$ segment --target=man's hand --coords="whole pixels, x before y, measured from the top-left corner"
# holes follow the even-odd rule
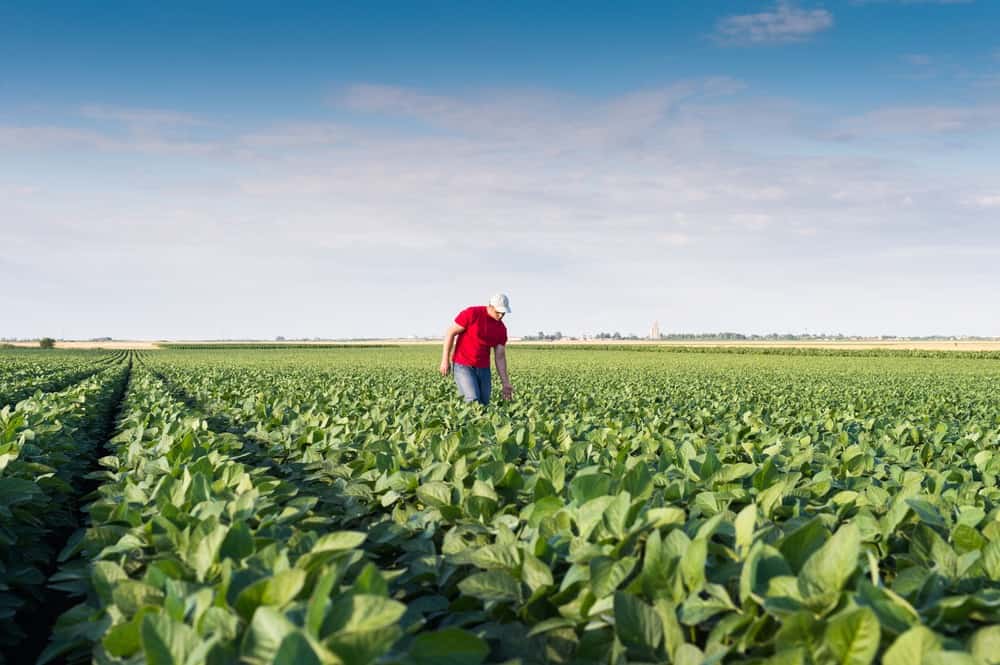
[[[507,370],[506,347],[505,343],[494,347],[494,353],[497,371],[502,384],[502,396],[504,400],[508,400],[512,399],[513,390]]]
[[[439,368],[440,374],[443,376],[448,376],[450,369],[450,363],[447,361],[442,361],[442,362]]]

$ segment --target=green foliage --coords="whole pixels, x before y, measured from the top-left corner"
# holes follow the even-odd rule
[[[103,459],[85,533],[65,551],[55,583],[80,595],[55,628],[50,654],[67,652],[99,662],[324,663],[757,663],[990,662],[1000,638],[1000,453],[1000,367],[987,359],[812,356],[516,350],[508,349],[519,398],[484,410],[458,401],[452,384],[434,375],[436,349],[287,349],[277,352],[174,350],[145,354],[133,371],[117,433]]]
[[[37,349],[18,348],[0,353],[0,407],[7,405],[13,407],[20,401],[39,393],[58,392],[114,364],[123,362],[126,352],[110,353],[96,351],[60,350],[43,353]]]
[[[43,606],[46,577],[56,558],[60,541],[79,527],[76,504],[83,491],[84,482],[107,421],[123,387],[126,368],[118,363],[62,392],[36,394],[13,407],[0,407],[0,617],[4,620],[0,633],[0,647],[15,645],[24,638],[23,628]]]

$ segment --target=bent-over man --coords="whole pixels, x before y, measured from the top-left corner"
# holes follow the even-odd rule
[[[513,389],[508,375],[505,351],[507,332],[502,320],[511,311],[508,296],[501,293],[493,296],[487,306],[472,306],[461,311],[456,317],[453,325],[446,331],[440,368],[443,377],[454,367],[454,378],[460,393],[467,402],[476,401],[487,406],[491,395],[491,376],[490,349],[493,349],[496,367],[502,383],[502,397],[511,400]]]

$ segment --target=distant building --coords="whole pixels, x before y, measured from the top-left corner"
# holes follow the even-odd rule
[[[649,338],[653,340],[659,340],[661,335],[658,321],[654,321],[649,333]]]

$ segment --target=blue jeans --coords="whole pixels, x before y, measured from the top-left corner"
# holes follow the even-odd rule
[[[453,363],[454,378],[460,393],[466,402],[477,401],[484,405],[488,405],[491,394],[491,369],[474,367],[457,363]]]

